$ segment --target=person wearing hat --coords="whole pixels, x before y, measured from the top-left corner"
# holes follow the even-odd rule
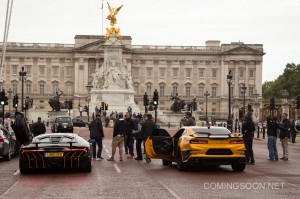
[[[102,154],[102,150],[103,146],[102,144],[102,140],[104,136],[103,127],[101,119],[101,115],[98,113],[97,112],[96,117],[91,123],[89,128],[90,132],[90,140],[94,140],[92,141],[93,151],[93,159],[99,160],[103,159]],[[98,146],[97,159],[96,157],[96,143]]]

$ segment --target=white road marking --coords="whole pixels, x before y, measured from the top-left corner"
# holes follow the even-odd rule
[[[118,166],[117,164],[113,164],[113,165],[118,173],[121,173],[121,171]]]
[[[3,198],[10,190],[16,186],[19,181],[16,181],[13,185],[0,196],[0,198]]]
[[[167,186],[161,181],[157,181],[166,188],[169,192],[170,193],[177,199],[181,199],[180,198],[175,192],[176,191],[174,191]]]
[[[105,150],[108,155],[109,153],[109,152],[106,148]]]
[[[18,169],[13,175],[15,176],[19,174],[20,174],[20,170]]]

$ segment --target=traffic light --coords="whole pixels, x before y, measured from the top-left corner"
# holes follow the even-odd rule
[[[103,101],[101,104],[101,109],[104,110],[105,108],[105,103]]]
[[[296,98],[296,109],[300,109],[300,96],[299,94]]]
[[[69,100],[69,109],[73,109],[73,101],[71,100]]]
[[[15,95],[13,99],[13,106],[14,108],[18,108],[18,95]]]
[[[5,104],[5,96],[6,98],[5,93],[5,91],[4,88],[0,94],[0,105],[4,106]]]
[[[153,97],[153,104],[155,107],[155,109],[158,105],[158,99],[159,99],[157,90],[155,89]]]
[[[275,110],[275,101],[274,97],[270,99],[270,110]]]
[[[105,111],[109,110],[108,109],[108,104],[105,104]]]

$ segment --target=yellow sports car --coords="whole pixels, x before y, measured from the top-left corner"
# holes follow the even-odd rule
[[[235,133],[233,134],[227,129],[223,127],[217,127],[213,126],[209,127],[189,126],[182,127],[172,138],[165,129],[154,129],[154,130],[145,143],[147,156],[154,159],[162,159],[163,165],[170,165],[176,161],[178,170],[185,170],[188,165],[231,165],[234,171],[243,171],[246,166],[245,148],[243,140],[240,134]]]

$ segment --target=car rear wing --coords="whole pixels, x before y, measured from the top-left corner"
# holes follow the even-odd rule
[[[68,142],[60,142],[56,143],[50,142],[33,142],[30,144],[34,144],[37,149],[39,146],[39,144],[64,144],[65,143],[70,145],[70,148],[72,148],[74,143],[78,143],[75,141],[72,141]]]

